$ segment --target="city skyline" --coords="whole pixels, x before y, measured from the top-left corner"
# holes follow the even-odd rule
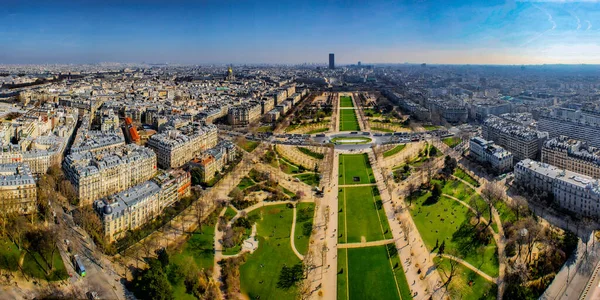
[[[9,3],[0,8],[0,43],[7,46],[0,48],[0,64],[13,64],[127,62],[139,63],[210,64],[216,63],[253,64],[261,63],[276,64],[327,63],[327,53],[336,53],[338,64],[367,63],[493,64],[580,64],[600,64],[599,25],[593,25],[600,14],[600,4],[596,1],[488,1],[481,3],[474,1],[452,1],[441,4],[423,1],[398,4],[384,1],[357,2],[353,1],[335,2],[306,1],[299,3],[282,1],[242,2],[225,2],[207,1],[200,3],[180,1],[166,3],[161,1],[119,3],[93,2],[78,3],[30,1],[26,3]]]

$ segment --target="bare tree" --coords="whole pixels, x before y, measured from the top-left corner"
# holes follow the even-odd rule
[[[458,272],[458,266],[459,262],[453,259],[447,258],[443,258],[438,265],[438,269],[438,271],[439,269],[446,279],[443,285],[441,286],[446,287],[450,284],[454,277]],[[439,265],[447,261],[448,268],[440,268]]]
[[[407,241],[407,244],[410,244],[410,239],[409,239],[412,228],[408,223],[408,222],[405,221],[400,224],[403,234],[405,241]]]
[[[207,207],[207,203],[201,199],[199,199],[194,202],[194,210],[197,223],[199,230],[202,230],[202,225],[205,213]]]
[[[512,198],[511,205],[514,210],[515,210],[517,221],[522,217],[523,217],[528,214],[529,208],[527,200],[524,197],[520,196],[516,196]]]
[[[486,208],[481,201],[477,201],[478,199],[478,194],[474,194],[470,197],[469,204],[475,211],[475,213],[477,220],[477,224],[476,222],[475,227],[479,225],[481,217],[483,212]],[[493,220],[488,220],[489,223]]]

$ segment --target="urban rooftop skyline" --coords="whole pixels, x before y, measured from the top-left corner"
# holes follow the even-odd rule
[[[0,8],[0,64],[89,63],[108,62],[195,64],[231,63],[236,64],[278,64],[327,63],[327,53],[336,53],[336,64],[365,63],[495,64],[600,64],[600,24],[594,24],[600,15],[600,3],[596,1],[510,1],[449,1],[442,3],[430,1],[413,1],[402,3],[387,1],[262,1],[258,2],[212,1],[193,2],[189,1],[131,1],[124,3],[113,1],[87,1],[78,3],[33,1],[4,3]]]

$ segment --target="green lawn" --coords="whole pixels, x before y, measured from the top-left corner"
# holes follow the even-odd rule
[[[431,131],[436,130],[440,128],[440,126],[430,125],[423,125],[423,128],[428,131]]]
[[[247,260],[240,268],[241,291],[251,299],[284,299],[296,299],[296,287],[293,287],[288,290],[277,288],[277,283],[281,269],[284,265],[292,266],[300,262],[297,256],[293,253],[290,243],[290,236],[292,221],[293,210],[288,208],[284,204],[280,205],[264,207],[250,212],[249,215],[256,215],[260,218],[257,222],[257,237],[259,244],[258,250],[248,256]]]
[[[390,129],[379,127],[371,127],[371,130],[374,131],[389,133],[393,132],[395,131]]]
[[[191,256],[199,268],[212,269],[214,265],[214,239],[215,225],[206,226],[202,226],[202,230],[197,230],[192,233],[180,252],[171,255],[170,258],[173,262],[182,261],[187,256]]]
[[[338,206],[341,211],[338,215],[338,243],[358,243],[363,241],[367,242],[393,238],[383,208],[376,210],[375,201],[380,200],[380,196],[376,186],[362,186],[364,187],[340,188],[338,195]]]
[[[498,212],[500,218],[502,223],[510,222],[514,222],[517,220],[515,212],[503,201],[497,201],[494,205],[494,206]]]
[[[406,147],[406,144],[400,144],[402,145],[398,145],[391,149],[383,153],[383,155],[384,157],[388,157],[400,152],[401,151]]]
[[[440,243],[445,240],[446,246],[446,254],[451,249],[455,250],[461,258],[473,265],[492,277],[498,276],[497,248],[493,240],[488,245],[483,245],[476,241],[470,236],[471,232],[463,229],[472,228],[469,220],[472,215],[468,208],[455,201],[445,197],[440,197],[438,201],[433,203],[428,199],[432,193],[426,192],[412,200],[412,204],[410,208],[412,217],[429,251],[435,248],[436,240]]]
[[[284,173],[289,174],[295,174],[300,172],[299,169],[299,167],[288,160],[281,156],[280,157],[279,161],[280,167],[280,168]]]
[[[230,206],[228,206],[224,214],[224,216],[227,220],[231,220],[232,218],[236,216],[237,212]]]
[[[298,203],[296,208],[297,210],[297,218],[295,226],[295,239],[294,241],[296,248],[301,254],[306,255],[309,247],[310,233],[307,235],[303,234],[305,224],[311,224],[313,223],[315,204],[313,203]],[[304,210],[306,212],[304,220],[303,220],[301,211]]]
[[[300,151],[305,154],[314,158],[319,159],[319,160],[324,158],[324,154],[322,153],[315,152],[307,148],[303,147],[297,147],[299,151]]]
[[[454,173],[453,175],[464,180],[472,185],[476,187],[479,187],[480,185],[478,181],[477,181],[472,177],[468,174],[464,172],[461,168],[456,168]]]
[[[388,251],[386,246],[343,249],[338,250],[338,295],[337,299],[412,299],[408,284],[405,279],[401,264],[394,270],[394,258],[398,258],[397,254],[391,259],[389,258]]]
[[[353,101],[351,96],[340,96],[340,107],[354,107]]]
[[[262,126],[260,127],[259,127],[257,131],[260,132],[273,132],[273,130],[272,126]]]
[[[240,143],[237,145],[247,152],[251,152],[256,148],[257,148],[260,143],[261,142],[254,141],[250,141],[248,140],[243,143]]]
[[[341,144],[365,144],[369,143],[373,140],[372,139],[367,137],[362,136],[359,136],[355,137],[336,137],[332,139],[331,138],[331,142]]]
[[[456,293],[457,299],[469,299],[492,300],[497,298],[497,288],[495,284],[488,281],[476,273],[462,265],[458,263],[455,275],[449,285],[449,289]],[[444,274],[449,274],[450,266],[449,259],[445,258],[435,257],[434,262],[438,267],[440,275],[445,283],[446,277]]]
[[[243,190],[256,184],[252,179],[246,176],[242,178],[240,182],[237,186],[240,190]]]
[[[69,278],[63,261],[58,250],[56,250],[52,258],[54,270],[47,276],[46,273],[47,265],[39,253],[35,252],[25,254],[25,256],[22,267],[23,272],[28,276],[49,281],[55,281]],[[15,272],[19,271],[18,263],[21,253],[15,244],[7,238],[0,238],[0,269],[9,270]]]
[[[320,183],[320,179],[319,174],[311,173],[305,173],[298,175],[294,175],[294,177],[307,184],[308,185],[314,186],[318,186]]]
[[[339,182],[340,185],[358,184],[364,184],[375,183],[375,179],[368,158],[368,154],[362,153],[364,154],[340,154],[339,161],[340,161],[339,172],[340,175]],[[354,181],[355,177],[358,177],[359,181]]]
[[[450,137],[442,139],[442,142],[448,146],[448,147],[453,148],[459,144],[461,143],[461,139],[457,137]]]
[[[314,134],[319,133],[326,132],[330,129],[327,127],[323,128],[322,128],[311,130],[305,133],[308,134]]]
[[[358,119],[356,113],[354,109],[341,109],[340,112],[340,131],[356,131],[360,130],[360,125],[359,127]]]

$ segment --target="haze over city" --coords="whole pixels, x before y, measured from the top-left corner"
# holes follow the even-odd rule
[[[329,1],[24,1],[4,1],[0,7],[0,63],[54,63],[143,62],[189,64],[224,63],[263,63],[280,64],[323,63],[323,53],[334,52],[338,54],[338,63],[345,64],[357,62],[383,63],[504,64],[580,63],[593,64],[600,63],[600,3],[595,1]]]

